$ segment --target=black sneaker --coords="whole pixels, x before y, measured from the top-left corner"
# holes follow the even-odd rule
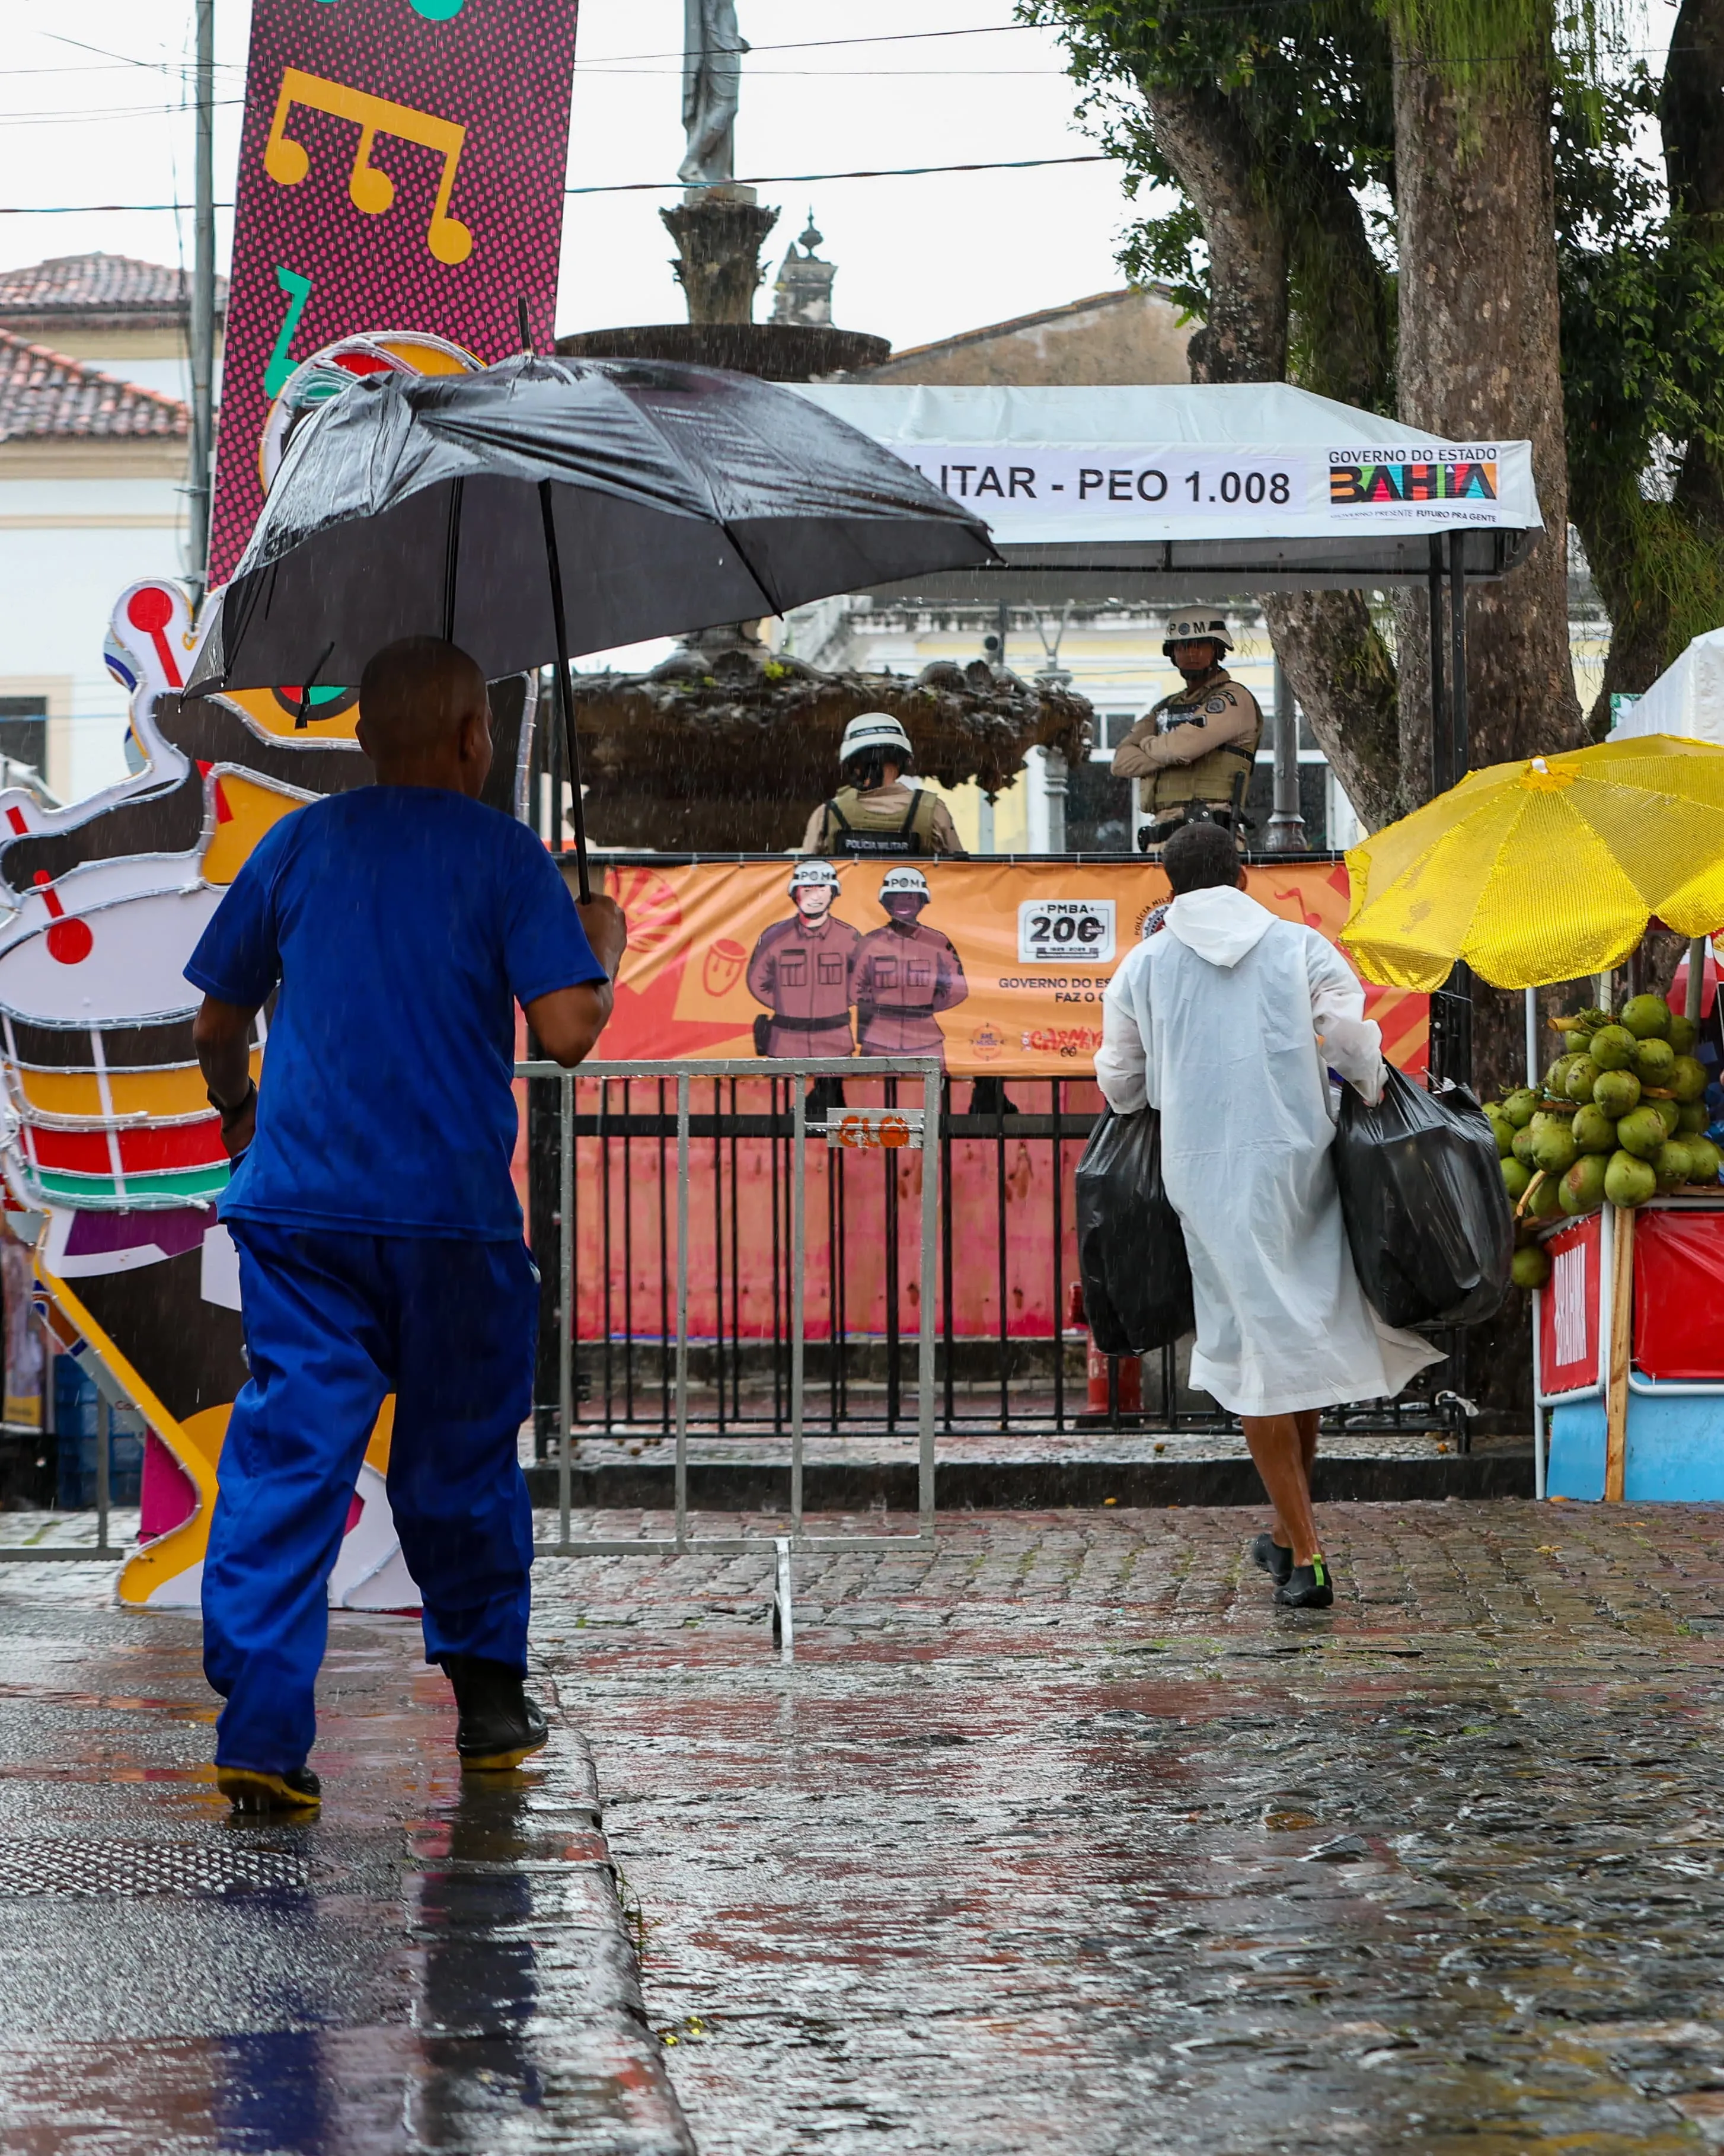
[[[1331,1607],[1334,1600],[1331,1574],[1325,1559],[1317,1556],[1310,1565],[1293,1568],[1285,1579],[1276,1589],[1274,1599],[1277,1605],[1290,1608],[1319,1609]]]
[[[1293,1554],[1291,1548],[1277,1544],[1270,1532],[1258,1534],[1250,1546],[1249,1553],[1254,1563],[1270,1575],[1278,1586],[1289,1578],[1293,1568]]]
[[[305,1816],[321,1805],[321,1785],[317,1775],[305,1766],[281,1774],[233,1767],[217,1767],[217,1786],[229,1799],[236,1815],[297,1814]]]
[[[541,1708],[526,1695],[521,1676],[509,1666],[475,1656],[450,1656],[442,1663],[454,1690],[459,1712],[457,1749],[464,1771],[507,1771],[547,1742],[547,1725]]]

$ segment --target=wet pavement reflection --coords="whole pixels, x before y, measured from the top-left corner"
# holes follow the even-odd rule
[[[1254,1521],[1234,1511],[952,1517],[940,1555],[801,1560],[797,1663],[777,1663],[766,1640],[767,1564],[751,1556],[545,1568],[541,1647],[593,1739],[613,1847],[643,1906],[645,1999],[701,2148],[716,2156],[944,2151],[1124,2156],[1160,2151],[1692,2151],[1724,2142],[1724,1514],[1502,1504],[1329,1507],[1343,1594],[1332,1615],[1277,1614],[1242,1553]]]
[[[605,2156],[671,2156],[692,2146],[664,2076],[663,2048],[643,2025],[632,1943],[616,1898],[584,1738],[561,1716],[545,1761],[515,1776],[463,1781],[455,1767],[448,1686],[418,1660],[417,1627],[392,1620],[337,1619],[320,1701],[324,1811],[305,1825],[233,1820],[209,1769],[213,1704],[200,1678],[195,1624],[83,1606],[64,1574],[49,1593],[15,1576],[0,1578],[0,2128],[5,2153],[236,2151],[236,2156],[350,2156],[350,2152],[587,2150]]]

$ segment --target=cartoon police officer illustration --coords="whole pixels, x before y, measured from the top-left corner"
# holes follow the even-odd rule
[[[921,924],[919,916],[931,898],[924,871],[907,865],[888,870],[880,888],[880,901],[890,917],[886,924],[861,939],[852,969],[853,993],[858,1012],[858,1049],[864,1056],[944,1056],[944,1039],[936,1015],[963,1002],[969,992],[956,947],[941,931]]]
[[[831,914],[839,886],[838,872],[826,859],[799,860],[788,886],[796,911],[793,917],[770,924],[761,935],[747,964],[746,985],[757,1001],[768,1007],[754,1022],[757,1053],[775,1058],[843,1057],[853,1054],[850,1016],[852,968],[862,938],[859,931]]]

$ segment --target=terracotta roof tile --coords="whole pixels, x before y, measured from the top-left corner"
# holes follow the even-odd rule
[[[182,315],[189,300],[190,275],[172,268],[132,258],[99,252],[51,259],[0,273],[0,322],[9,316]],[[225,306],[226,280],[218,279],[217,311]]]
[[[186,439],[189,434],[189,409],[179,401],[110,377],[77,361],[0,330],[0,441],[29,439]]]

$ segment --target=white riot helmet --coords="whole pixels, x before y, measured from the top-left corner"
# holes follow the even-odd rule
[[[788,887],[792,896],[801,887],[826,887],[836,891],[839,887],[839,876],[831,862],[824,859],[810,858],[799,861],[793,870]]]
[[[1166,637],[1162,648],[1163,655],[1171,658],[1176,644],[1210,640],[1221,654],[1232,651],[1234,645],[1224,619],[1208,615],[1186,615],[1170,619],[1166,625]]]
[[[858,715],[847,726],[840,746],[839,762],[841,772],[852,758],[874,751],[906,770],[912,767],[914,752],[909,737],[899,721],[886,712],[871,711]]]
[[[881,901],[892,895],[911,894],[928,901],[931,896],[926,876],[921,870],[910,866],[899,866],[890,870],[884,878],[879,896]]]

